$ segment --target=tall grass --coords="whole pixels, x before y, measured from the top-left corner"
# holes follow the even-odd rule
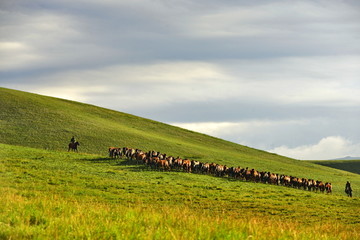
[[[335,221],[330,221],[307,224],[300,223],[295,220],[282,220],[265,217],[258,217],[249,215],[237,218],[223,212],[214,216],[210,210],[195,210],[188,206],[155,206],[142,204],[130,207],[108,202],[100,202],[92,198],[85,197],[80,201],[56,195],[46,195],[38,194],[33,200],[27,196],[22,196],[10,189],[3,189],[3,203],[0,208],[2,213],[0,220],[0,239],[23,239],[27,238],[46,239],[70,239],[74,238],[91,239],[247,239],[251,238],[256,239],[356,239],[360,236],[357,229],[352,226],[340,224]]]
[[[70,239],[221,239],[266,239],[270,238],[281,239],[359,239],[360,223],[358,213],[360,206],[359,198],[355,197],[351,199],[343,196],[323,194],[283,187],[239,181],[217,177],[179,172],[166,172],[152,171],[141,165],[136,165],[125,160],[114,161],[103,156],[51,151],[0,144],[0,189],[1,193],[0,216],[0,239]],[[360,178],[354,174],[351,181],[356,181]]]

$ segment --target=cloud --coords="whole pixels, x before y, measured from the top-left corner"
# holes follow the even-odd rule
[[[347,156],[351,153],[353,157],[360,156],[360,143],[355,143],[351,141],[340,136],[330,136],[322,139],[317,143],[313,145],[307,145],[299,146],[294,148],[290,148],[286,146],[282,146],[269,150],[271,152],[277,153],[281,155],[287,156],[303,160],[323,160],[330,159],[339,158]]]
[[[42,70],[47,68],[62,69],[86,68],[132,62],[141,63],[145,61],[180,61],[187,60],[204,62],[223,59],[256,59],[296,56],[309,56],[355,54],[360,51],[357,41],[360,30],[358,24],[359,16],[357,6],[351,3],[341,3],[337,1],[324,2],[320,1],[313,2],[303,1],[295,4],[282,1],[271,2],[258,0],[256,4],[243,1],[181,1],[177,2],[159,1],[51,1],[51,3],[37,0],[30,3],[23,1],[16,1],[12,4],[8,3],[2,12],[0,34],[3,42],[16,42],[28,47],[26,57],[15,51],[11,63],[18,59],[21,64],[2,65],[3,70],[9,71],[13,70],[36,69]]]
[[[186,123],[172,123],[173,125],[224,139],[251,147],[277,153],[278,154],[303,160],[332,159],[347,156],[360,156],[359,151],[360,144],[359,132],[352,127],[356,124],[356,120],[343,120],[335,119],[306,117],[301,119],[268,119],[248,120],[228,122],[208,122]],[[335,134],[330,137],[323,137],[324,133],[331,134]],[[318,139],[323,139],[318,143],[314,144]],[[344,136],[335,136],[340,133]]]
[[[282,58],[262,60],[250,60],[212,61],[205,62],[195,61],[162,61],[140,64],[121,64],[84,70],[78,69],[44,74],[33,77],[29,76],[23,80],[23,85],[28,84],[27,88],[39,93],[44,94],[50,87],[59,89],[78,88],[82,90],[77,92],[82,95],[80,99],[87,99],[94,102],[99,99],[90,90],[87,95],[85,89],[97,87],[104,90],[104,96],[99,97],[112,103],[111,98],[115,97],[118,101],[125,102],[128,108],[138,108],[145,109],[151,107],[159,108],[170,103],[185,104],[190,104],[206,102],[210,103],[221,102],[225,105],[246,107],[246,103],[253,108],[255,104],[262,104],[271,107],[269,103],[275,106],[291,106],[296,107],[313,106],[332,107],[339,106],[343,107],[356,106],[360,105],[360,85],[358,81],[360,74],[360,58],[355,56],[332,56],[334,57],[300,58]],[[13,79],[8,78],[8,87],[14,86]],[[58,96],[54,90],[46,94]],[[4,83],[7,78],[3,78]]]
[[[327,136],[340,136],[354,142],[360,142],[356,119],[360,118],[360,82],[360,46],[358,42],[360,34],[360,5],[355,1],[308,1],[294,2],[280,1],[210,0],[159,1],[139,0],[94,0],[84,1],[56,0],[52,1],[32,0],[1,1],[0,18],[0,86],[80,101],[134,114],[163,122],[180,124],[239,143],[263,149],[272,149],[284,145],[291,149],[304,145],[308,146]]]
[[[84,70],[64,71],[59,73],[45,74],[44,76],[28,77],[21,86],[26,86],[27,89],[37,93],[59,97],[65,97],[68,90],[69,94],[75,100],[81,99],[90,103],[99,104],[103,106],[110,103],[114,107],[114,101],[120,103],[116,106],[121,110],[126,111],[136,108],[156,108],[162,105],[167,105],[177,102],[185,102],[206,101],[209,99],[220,99],[225,97],[221,94],[217,94],[229,77],[223,73],[221,69],[214,64],[203,62],[160,62],[156,63],[143,65],[118,65],[88,70]],[[20,86],[9,82],[8,87],[12,86],[16,88]]]
[[[308,119],[290,120],[274,120],[256,119],[254,120],[248,120],[232,122],[207,122],[185,123],[172,123],[172,125],[178,126],[187,129],[228,140],[241,144],[266,150],[271,146],[287,140],[293,144],[295,143],[291,141],[291,136],[296,133],[291,129],[300,128],[309,125]],[[280,130],[287,133],[281,136],[277,135]]]
[[[4,42],[0,42],[0,55],[2,56],[0,60],[0,71],[5,70],[13,70],[21,68],[27,66],[30,62],[34,62],[42,60],[41,56],[37,54],[35,50],[30,46],[25,43],[19,42],[8,42],[2,41]]]
[[[187,123],[173,122],[172,125],[199,132],[224,139],[244,145],[265,150],[278,146],[284,142],[286,142],[291,146],[297,146],[298,142],[304,142],[304,134],[311,132],[309,128],[314,121],[304,118],[302,119],[245,119],[241,121],[225,122],[205,122]],[[306,139],[313,139],[315,135],[307,135]]]
[[[237,76],[233,78],[237,84],[237,88],[232,88],[234,93],[251,98],[251,96],[261,96],[261,98],[277,102],[282,102],[288,104],[332,105],[345,105],[349,104],[356,105],[360,105],[360,84],[358,80],[360,76],[360,55],[345,55],[343,56],[289,57],[265,59],[243,60],[238,60],[226,61],[222,65],[225,71],[231,76]]]
[[[55,71],[67,69],[80,68],[98,61],[114,57],[114,49],[105,45],[97,44],[91,38],[86,31],[84,18],[80,15],[74,15],[60,11],[54,11],[54,8],[43,8],[39,7],[27,8],[17,6],[7,9],[1,11],[3,20],[0,30],[0,53],[5,54],[1,61],[0,71],[10,73],[22,71],[23,72],[27,71],[31,72],[49,70]],[[123,51],[120,50],[115,53],[120,56]]]

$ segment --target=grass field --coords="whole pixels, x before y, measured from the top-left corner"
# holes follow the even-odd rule
[[[70,153],[29,148],[0,144],[1,169],[0,176],[2,199],[0,210],[0,239],[47,238],[67,239],[69,238],[102,239],[246,239],[251,236],[256,239],[267,239],[271,237],[278,239],[340,239],[355,239],[359,237],[360,223],[358,212],[360,205],[360,199],[341,196],[323,194],[285,187],[239,181],[225,178],[179,172],[169,172],[153,171],[125,160],[112,160],[100,155]],[[358,180],[358,176],[354,174],[353,179]]]
[[[7,89],[0,88],[0,167],[0,239],[210,239],[359,239],[360,221],[359,217],[360,201],[360,175],[308,162],[291,159],[150,120],[94,106]],[[137,165],[126,160],[114,160],[107,157],[108,146],[125,146],[149,150],[156,150],[175,156],[197,160],[252,168],[284,174],[321,180],[333,183],[333,194],[329,195],[290,188],[189,173],[153,171],[142,165]],[[67,153],[67,143],[73,134],[80,142],[79,153]],[[355,196],[348,199],[343,191],[346,181],[351,181]]]

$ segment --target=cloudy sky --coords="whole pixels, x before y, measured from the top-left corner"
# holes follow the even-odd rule
[[[0,4],[0,86],[88,103],[187,128],[238,143],[299,159],[329,159],[347,156],[360,157],[360,2],[356,0],[250,1],[238,0],[34,0],[4,0]]]

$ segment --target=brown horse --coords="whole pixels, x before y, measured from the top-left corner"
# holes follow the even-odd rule
[[[80,143],[76,141],[77,142],[71,143],[69,143],[68,147],[68,151],[70,151],[70,150],[78,152],[77,148],[80,144]]]
[[[332,193],[332,187],[331,183],[326,183],[325,186],[326,193]]]
[[[185,159],[184,161],[183,159],[183,170],[186,172],[190,173],[191,171],[191,161],[189,159]]]

